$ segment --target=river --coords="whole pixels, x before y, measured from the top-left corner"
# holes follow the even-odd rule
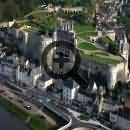
[[[16,116],[11,113],[7,111],[6,110],[5,108],[0,105],[0,130],[30,130],[24,122],[16,117]]]

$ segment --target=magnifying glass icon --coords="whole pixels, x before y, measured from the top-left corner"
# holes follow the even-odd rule
[[[83,83],[87,82],[78,74],[78,71],[80,66],[81,60],[79,51],[72,43],[64,41],[55,41],[48,45],[44,50],[41,57],[41,64],[47,74],[51,77],[55,79],[60,79],[65,80],[63,79],[73,78],[76,82],[80,84],[82,82]]]

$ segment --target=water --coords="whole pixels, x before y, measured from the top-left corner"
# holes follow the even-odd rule
[[[30,130],[24,122],[19,119],[14,115],[11,113],[7,111],[5,111],[7,110],[3,108],[5,107],[0,106],[0,130]]]

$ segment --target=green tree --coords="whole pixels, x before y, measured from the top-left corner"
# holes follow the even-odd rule
[[[9,20],[11,20],[17,17],[19,15],[17,13],[18,9],[17,5],[13,2],[15,1],[9,0],[8,0],[5,5],[4,11],[3,14],[3,18]]]

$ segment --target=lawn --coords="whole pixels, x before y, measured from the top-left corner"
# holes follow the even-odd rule
[[[17,107],[16,106],[5,99],[1,97],[0,98],[0,104],[4,107],[5,107],[6,110],[10,112],[15,114],[15,115],[26,123],[27,123],[28,126],[33,130],[53,130],[51,129],[55,130],[54,126],[53,126],[48,122],[47,121],[43,116],[35,115],[33,115],[22,110]],[[29,117],[31,117],[29,121],[27,122],[26,122]]]
[[[96,27],[95,27],[91,24],[81,24],[75,23],[74,25],[74,29],[79,37],[84,38],[86,38],[90,36],[95,36],[96,34]]]
[[[31,128],[35,130],[50,130],[53,128],[51,128],[49,123],[42,117],[38,116],[33,116],[30,121],[29,123]]]
[[[81,43],[77,46],[81,49],[90,50],[97,50],[97,48],[93,45],[92,44],[83,42],[84,43]]]
[[[46,12],[41,11],[39,10],[40,11],[35,11],[31,13],[26,15],[23,19],[24,20],[19,20],[16,22],[18,27],[21,27],[26,25],[27,26],[31,26],[31,28],[29,29],[24,29],[27,31],[35,31],[33,32],[37,31],[41,31],[46,32],[51,30],[54,29],[54,28],[57,24],[58,20],[57,22],[57,17],[53,14],[54,13],[50,14]]]
[[[84,54],[82,50],[81,54],[81,58],[82,57],[95,62],[97,63],[104,64],[118,64],[119,62],[119,60],[113,59],[109,57],[105,58],[107,57],[102,57],[94,54],[88,55],[89,54]]]
[[[82,38],[87,38],[91,36],[96,36],[97,33],[92,31],[83,31],[85,32],[78,33],[78,36]]]
[[[98,63],[105,64],[118,64],[120,61],[117,57],[111,54],[104,51],[100,50],[93,45],[94,44],[88,43],[80,43],[82,44],[78,44],[80,45],[78,46],[80,50],[81,57],[86,58],[86,59],[94,61]]]
[[[96,31],[96,27],[95,27],[91,24],[83,24],[75,23],[74,26],[74,30],[75,28],[76,32],[81,33],[79,32],[89,31],[93,32]]]

